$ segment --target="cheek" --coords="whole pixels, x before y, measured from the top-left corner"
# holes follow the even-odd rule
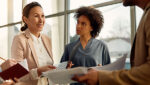
[[[45,19],[44,18],[43,23],[45,23]]]

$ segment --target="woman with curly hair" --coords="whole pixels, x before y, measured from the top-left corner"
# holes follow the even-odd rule
[[[103,17],[100,11],[95,9],[96,8],[88,7],[81,7],[76,11],[75,16],[76,20],[77,18],[76,31],[77,35],[79,35],[80,36],[78,40],[71,43],[67,45],[66,45],[64,53],[61,59],[61,62],[68,61],[68,63],[67,68],[83,66],[86,67],[91,67],[96,66],[109,64],[110,62],[110,58],[109,54],[108,49],[104,42],[100,41],[102,40],[95,39],[99,34],[103,25]],[[75,85],[81,85],[78,83],[76,84],[72,84]]]

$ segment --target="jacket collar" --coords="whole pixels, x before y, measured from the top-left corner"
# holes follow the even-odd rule
[[[31,35],[30,34],[30,30],[28,29],[26,29],[24,33],[25,37],[28,39],[28,43],[32,53],[34,59],[36,63],[37,67],[39,67],[38,57],[37,57],[35,49],[33,43],[33,39]]]
[[[34,59],[37,65],[38,67],[39,65],[38,58],[35,51],[33,44],[33,39],[30,33],[30,30],[28,29],[26,29],[24,33],[25,37],[28,39],[28,43],[31,49],[33,56]],[[50,44],[48,43],[47,42],[43,34],[41,34],[41,38],[45,47],[48,52],[48,53],[50,56],[54,64],[53,55],[51,51],[50,48],[48,48],[46,44]]]

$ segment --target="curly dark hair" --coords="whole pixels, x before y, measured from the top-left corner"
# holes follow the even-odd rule
[[[77,20],[80,16],[84,15],[85,16],[89,19],[91,26],[93,29],[93,31],[91,31],[91,36],[95,38],[96,37],[98,36],[100,32],[104,22],[103,16],[101,12],[101,11],[98,10],[92,7],[80,7],[79,10],[78,8],[74,16]]]
[[[28,18],[29,16],[30,10],[35,7],[38,6],[42,8],[42,6],[37,2],[32,2],[28,4],[23,8],[22,16],[24,16]],[[26,23],[23,24],[25,25],[21,27],[21,31],[25,31],[28,27]]]

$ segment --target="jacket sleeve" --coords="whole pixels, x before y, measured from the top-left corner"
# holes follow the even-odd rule
[[[11,49],[11,57],[16,60],[18,61],[16,62],[19,62],[23,60],[24,59],[24,55],[23,57],[24,54],[23,51],[24,53],[23,40],[20,40],[22,39],[18,36],[20,35],[18,35],[14,37]]]
[[[23,38],[19,36],[21,35],[18,35],[14,37],[11,49],[11,57],[17,61],[18,62],[20,62],[25,59],[24,55],[26,54],[24,53],[26,45],[24,44],[26,44],[25,40],[21,39]],[[31,69],[29,72],[29,76],[23,77],[22,80],[26,80],[26,81],[30,80],[34,80],[38,79],[37,68],[33,68],[35,69]]]

